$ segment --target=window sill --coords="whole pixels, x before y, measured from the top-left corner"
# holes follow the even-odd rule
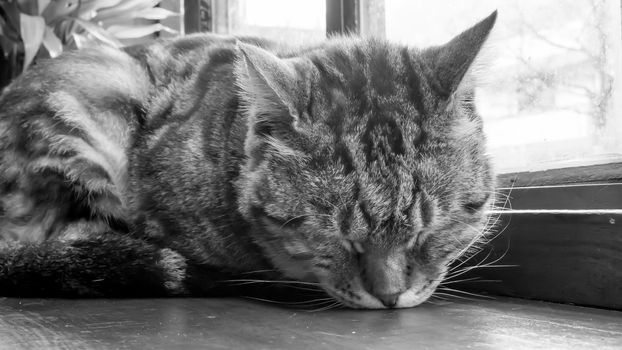
[[[469,261],[471,265],[492,262],[513,267],[474,269],[460,277],[499,281],[488,283],[466,283],[460,286],[469,290],[494,294],[622,310],[622,206],[622,163],[528,173],[506,174],[499,176],[500,205],[505,208],[492,211],[499,216],[496,230],[501,232],[484,250]],[[507,203],[503,203],[506,196],[510,198]]]
[[[53,348],[136,348],[171,349],[175,348],[278,349],[312,348],[317,349],[413,349],[491,348],[496,349],[587,349],[619,349],[619,341],[622,336],[622,313],[618,312],[505,298],[474,301],[459,300],[443,305],[424,304],[414,309],[371,311],[341,309],[322,312],[307,312],[238,299],[162,299],[114,300],[8,299],[0,299],[0,344],[9,349]]]

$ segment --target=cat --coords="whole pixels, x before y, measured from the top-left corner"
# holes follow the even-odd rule
[[[198,34],[121,49],[95,48],[72,52],[37,64],[3,90],[0,100],[0,295],[61,297],[206,296],[223,294],[245,276],[317,286],[342,305],[354,308],[399,308],[416,306],[429,298],[446,275],[449,266],[481,239],[487,222],[486,207],[493,202],[494,176],[486,151],[481,119],[473,103],[476,60],[496,21],[496,12],[443,45],[420,50],[374,38],[336,37],[310,47],[289,47],[264,39]]]

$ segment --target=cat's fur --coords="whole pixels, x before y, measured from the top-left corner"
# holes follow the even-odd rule
[[[197,35],[120,50],[102,48],[64,54],[59,58],[39,63],[5,89],[0,99],[0,296],[105,296],[208,295],[219,290],[220,283],[257,270],[267,271],[263,278],[318,282],[332,296],[347,306],[369,308],[415,306],[428,298],[445,275],[448,265],[479,237],[485,224],[484,208],[491,200],[493,177],[485,151],[482,123],[473,106],[472,65],[495,22],[496,12],[444,46],[419,50],[375,39],[335,38],[315,47],[288,49],[264,40]]]

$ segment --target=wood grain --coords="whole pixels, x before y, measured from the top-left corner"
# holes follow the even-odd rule
[[[376,311],[363,311],[342,309],[323,312],[308,312],[238,299],[159,299],[123,300],[74,300],[8,299],[0,299],[0,349],[14,350],[27,349],[267,349],[461,349],[618,349],[622,338],[622,313],[618,312],[509,299],[476,302],[458,301],[442,305],[425,304],[414,309]]]

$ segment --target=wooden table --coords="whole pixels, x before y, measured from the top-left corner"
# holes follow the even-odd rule
[[[622,349],[622,312],[586,308],[513,299],[505,299],[478,301],[457,301],[442,305],[426,304],[416,308],[403,310],[365,311],[342,309],[314,312],[289,308],[243,299],[184,299],[92,300],[28,299],[0,298],[0,349],[14,350],[23,349],[267,349],[557,349]]]

